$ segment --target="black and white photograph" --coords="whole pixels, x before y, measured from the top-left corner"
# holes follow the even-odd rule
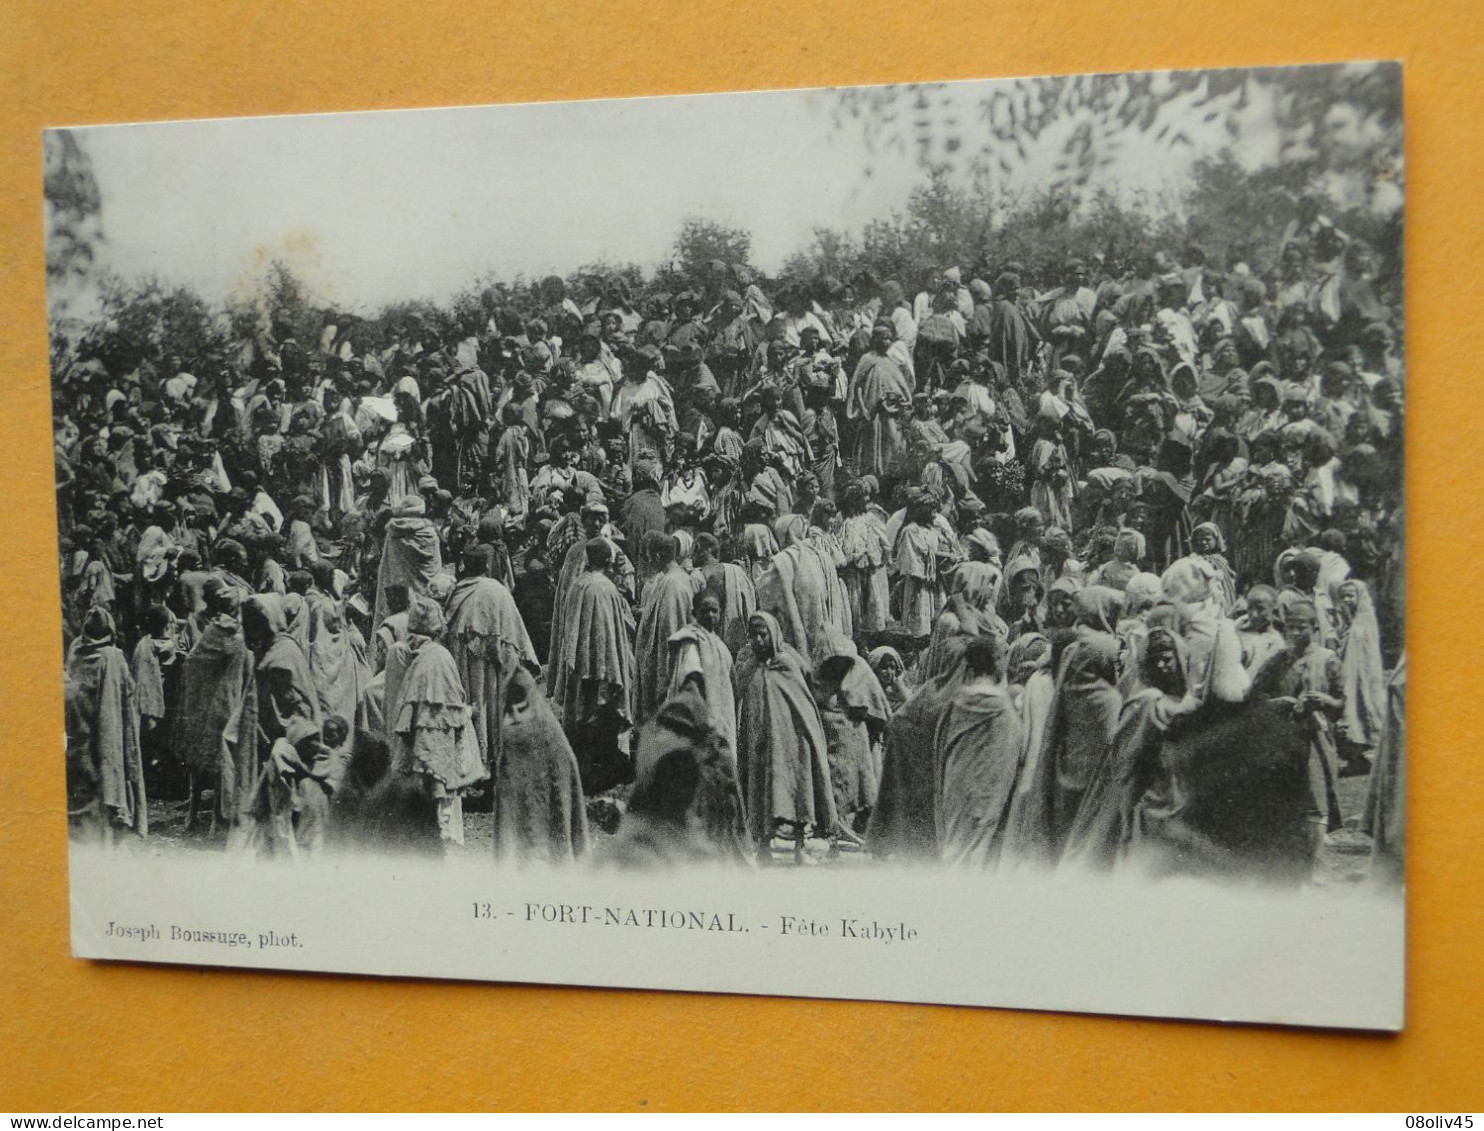
[[[1406,668],[1402,72],[1397,63],[1360,62],[59,128],[43,137],[65,719],[40,749],[64,749],[75,953],[80,957],[456,978],[930,1002],[1384,1029],[1402,1027]]]

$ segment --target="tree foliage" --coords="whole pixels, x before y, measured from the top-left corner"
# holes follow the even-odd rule
[[[683,278],[698,278],[703,274],[709,261],[718,260],[729,266],[735,264],[750,265],[752,237],[746,230],[730,227],[711,220],[698,217],[689,217],[684,220],[671,249],[671,270]]]
[[[154,278],[128,280],[109,274],[100,280],[98,304],[100,316],[92,322],[69,353],[76,360],[98,359],[110,373],[123,374],[138,371],[167,377],[177,366],[225,365],[233,338],[231,321],[225,311],[215,310],[188,287],[171,287]]]
[[[580,295],[592,279],[608,280],[616,278],[624,281],[635,293],[645,285],[645,270],[638,264],[627,261],[611,261],[603,258],[584,264],[569,275],[567,281],[569,289]]]
[[[928,272],[956,266],[986,279],[1013,263],[1036,285],[1054,285],[1068,257],[1095,258],[1119,274],[1156,249],[1181,257],[1195,243],[1216,268],[1243,262],[1260,274],[1274,267],[1281,236],[1301,196],[1308,196],[1346,232],[1367,241],[1378,251],[1382,274],[1400,279],[1401,241],[1401,168],[1400,69],[1393,64],[1040,78],[997,83],[973,107],[945,85],[844,90],[835,94],[838,120],[857,119],[878,161],[904,154],[921,163],[923,177],[902,208],[855,231],[821,227],[784,263],[780,276],[805,283],[897,279],[913,290]],[[47,269],[57,316],[68,287],[81,281],[96,290],[100,316],[83,321],[54,320],[54,355],[59,365],[96,356],[114,373],[162,367],[178,356],[188,365],[231,364],[230,350],[268,336],[312,346],[332,322],[359,354],[410,338],[464,336],[496,319],[502,331],[520,333],[521,319],[550,311],[566,297],[586,302],[600,281],[623,278],[635,300],[714,279],[713,262],[755,270],[750,232],[704,217],[686,217],[670,246],[670,260],[648,275],[637,263],[596,260],[562,278],[476,278],[448,303],[399,301],[366,318],[330,310],[284,262],[272,262],[244,298],[217,309],[188,289],[109,275],[97,258],[102,239],[100,190],[82,140],[67,131],[50,131],[45,138]],[[1253,163],[1250,144],[1211,147],[1190,163],[1185,188],[1160,197],[1124,191],[1106,171],[1127,139],[1138,134],[1172,150],[1191,144],[1183,129],[1196,122],[1234,140],[1247,138],[1254,114],[1265,115],[1279,138],[1269,161]],[[1016,169],[1045,138],[1062,139],[1055,174],[1031,189],[1011,190]]]
[[[1383,186],[1400,187],[1402,172],[1401,68],[1395,62],[1358,64],[1021,78],[993,84],[983,96],[966,103],[961,90],[944,83],[845,89],[834,92],[836,127],[858,126],[877,160],[912,158],[927,169],[964,166],[1009,178],[1026,163],[1042,138],[1061,138],[1049,189],[1080,195],[1116,161],[1131,136],[1146,135],[1170,152],[1193,146],[1191,131],[1218,127],[1234,142],[1254,115],[1265,117],[1280,136],[1275,162],[1288,167],[1304,185],[1325,177],[1345,179],[1359,195],[1370,198]]]
[[[101,197],[90,159],[75,135],[69,130],[50,130],[43,137],[43,191],[46,226],[46,265],[48,280],[55,293],[64,290],[67,282],[87,275],[93,270],[103,236],[101,224]]]
[[[1228,268],[1243,262],[1259,274],[1274,267],[1283,230],[1295,214],[1297,197],[1307,194],[1348,233],[1366,240],[1378,251],[1383,272],[1396,274],[1400,265],[1401,213],[1377,213],[1362,204],[1331,195],[1329,185],[1310,186],[1303,168],[1281,164],[1249,172],[1228,146],[1194,163],[1184,192],[1162,194],[1128,193],[1105,181],[1080,192],[1056,184],[1013,194],[985,175],[964,186],[941,166],[929,171],[902,211],[868,223],[860,234],[817,228],[809,245],[789,258],[783,273],[803,281],[828,276],[850,282],[864,272],[879,280],[896,278],[906,286],[918,284],[925,273],[953,266],[988,279],[1009,264],[1018,264],[1029,281],[1048,286],[1058,281],[1062,265],[1071,257],[1101,260],[1110,270],[1120,274],[1157,249],[1181,259],[1194,244],[1214,266]]]

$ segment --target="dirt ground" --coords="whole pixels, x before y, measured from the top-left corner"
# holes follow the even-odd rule
[[[1341,777],[1337,790],[1346,826],[1326,837],[1316,857],[1313,880],[1317,885],[1330,886],[1364,882],[1370,871],[1370,838],[1358,830],[1367,792],[1368,776]],[[224,847],[221,833],[211,837],[204,829],[186,834],[187,803],[182,800],[151,800],[149,809],[151,825],[148,852],[161,853],[194,850],[219,851]],[[807,840],[802,858],[796,861],[793,846],[776,839],[772,847],[773,863],[783,866],[861,867],[869,864],[870,856],[854,846],[844,845],[836,852],[826,839]],[[492,855],[492,813],[471,811],[465,813],[465,845],[451,849],[452,856],[476,859]],[[590,830],[598,847],[610,834],[603,827],[615,825],[615,799],[606,798],[590,801]]]
[[[1369,775],[1340,778],[1337,789],[1341,811],[1345,821],[1344,827],[1327,836],[1316,858],[1314,880],[1316,884],[1329,886],[1363,882],[1369,875],[1371,839],[1358,829],[1364,810],[1369,780]]]

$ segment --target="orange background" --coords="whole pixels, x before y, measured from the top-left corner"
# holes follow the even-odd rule
[[[1369,0],[1152,0],[1116,6],[1076,0],[952,3],[829,2],[480,4],[367,1],[285,5],[233,2],[78,3],[6,0],[0,13],[0,363],[5,586],[0,601],[0,1109],[141,1112],[184,1109],[861,1107],[1382,1109],[1437,1113],[1482,1107],[1481,917],[1480,586],[1473,584],[1484,543],[1478,518],[1484,467],[1477,342],[1484,236],[1479,108],[1484,32],[1480,0],[1435,0],[1415,7]],[[80,962],[69,958],[60,732],[60,659],[47,384],[39,131],[50,125],[1153,68],[1329,61],[1397,57],[1406,63],[1411,586],[1408,1031],[1392,1037],[972,1009],[244,973]]]

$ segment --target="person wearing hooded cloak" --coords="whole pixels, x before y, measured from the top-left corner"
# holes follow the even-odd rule
[[[634,651],[636,663],[636,721],[641,723],[651,717],[669,694],[671,679],[671,661],[670,638],[690,621],[695,588],[690,575],[677,560],[678,549],[676,536],[651,530],[646,536],[644,556],[656,570],[644,589],[638,619]]]
[[[335,594],[337,582],[333,565],[323,559],[310,570],[315,583],[304,595],[306,610],[308,649],[311,670],[323,718],[338,716],[347,721],[348,729],[342,745],[333,752],[340,757],[347,757],[358,732],[381,728],[382,720],[375,710],[371,690],[372,675],[366,652],[366,644],[359,631],[345,613],[342,602]]]
[[[1032,478],[1030,500],[1050,527],[1071,529],[1075,481],[1071,478],[1067,451],[1060,437],[1060,424],[1052,426],[1053,434],[1051,438],[1044,436],[1035,440],[1031,450],[1030,467]]]
[[[947,578],[948,596],[943,610],[936,619],[923,663],[928,670],[942,670],[952,666],[970,638],[987,635],[997,637],[1004,648],[1008,643],[1008,628],[996,612],[1002,575],[998,566],[984,561],[964,561],[953,567]]]
[[[518,408],[508,403],[502,413],[502,430],[495,449],[494,458],[502,499],[512,512],[523,515],[531,509],[532,492],[528,472],[530,457],[530,442]]]
[[[1024,755],[1022,723],[1003,682],[1005,643],[994,635],[979,635],[968,641],[962,660],[965,679],[953,694],[934,731],[934,807],[941,858],[952,867],[989,868],[1001,854],[1013,793]]]
[[[423,436],[424,426],[420,388],[415,378],[405,374],[394,385],[391,398],[396,418],[375,446],[375,461],[378,468],[386,473],[390,485],[389,497],[394,507],[406,498],[417,497],[416,482],[428,469],[423,458],[426,446]]]
[[[581,528],[565,551],[558,569],[550,615],[547,653],[547,669],[552,669],[563,646],[562,639],[570,622],[568,615],[568,602],[572,589],[587,570],[587,541],[601,537],[610,542],[614,562],[607,571],[622,595],[629,599],[633,598],[636,573],[633,564],[613,539],[619,536],[608,521],[609,513],[607,505],[594,499],[581,507]]]
[[[646,535],[652,531],[666,532],[666,518],[660,489],[661,475],[659,464],[653,459],[646,458],[635,461],[633,469],[633,491],[623,504],[620,513],[620,524],[626,545],[637,553],[635,585],[635,596],[642,597],[644,585],[656,570],[655,564],[648,562],[642,552]]]
[[[585,544],[587,569],[574,584],[564,605],[560,652],[554,652],[551,676],[552,700],[560,713],[565,731],[579,755],[584,787],[589,794],[600,793],[632,777],[628,731],[633,727],[637,709],[636,666],[631,641],[637,631],[632,612],[607,573],[613,562],[613,547],[606,539],[594,538]]]
[[[774,457],[770,457],[759,440],[751,440],[745,445],[741,467],[741,476],[747,487],[743,502],[743,517],[749,527],[753,522],[766,521],[771,516],[787,516],[798,512],[799,505],[793,479],[784,473],[781,463]]]
[[[400,500],[393,508],[392,516],[387,523],[377,578],[372,633],[377,631],[388,614],[386,591],[389,587],[399,585],[406,588],[410,596],[427,592],[434,578],[443,568],[441,547],[437,527],[426,515],[426,504],[420,496],[411,493]]]
[[[290,515],[284,537],[284,562],[292,569],[307,569],[322,557],[311,523],[319,505],[312,497],[301,497],[295,499],[289,510]]]
[[[285,630],[308,656],[310,637],[309,608],[302,594],[294,590],[278,595],[284,616]]]
[[[923,493],[915,493],[909,501],[906,518],[895,535],[891,552],[891,568],[901,581],[901,612],[898,624],[903,635],[922,640],[931,635],[934,623],[943,606],[942,588],[939,576],[940,536],[934,525],[932,497]]]
[[[733,290],[726,291],[722,302],[712,316],[713,332],[706,355],[706,364],[713,370],[725,397],[740,397],[744,391],[751,357],[764,341],[764,328],[772,317],[771,308],[761,290],[755,284],[748,287],[745,302],[742,295]]]
[[[718,632],[722,625],[721,605],[715,594],[707,588],[693,597],[691,621],[669,637],[668,643],[671,655],[669,697],[677,695],[688,680],[699,677],[702,693],[710,710],[711,724],[722,737],[734,762],[737,755],[737,714],[733,683],[734,662],[732,652]]]
[[[1196,526],[1191,533],[1192,552],[1185,557],[1202,562],[1212,579],[1211,586],[1218,613],[1224,617],[1230,614],[1237,601],[1237,580],[1236,575],[1225,555],[1226,541],[1221,529],[1213,522],[1205,522]]]
[[[644,451],[652,451],[664,457],[679,426],[670,386],[662,375],[663,363],[659,349],[651,345],[642,347],[624,363],[623,380],[614,393],[609,412],[628,436],[630,464],[636,475],[638,463]]]
[[[1185,645],[1178,634],[1165,627],[1151,628],[1139,659],[1135,688],[1123,701],[1111,747],[1095,767],[1068,835],[1062,865],[1102,870],[1113,868],[1132,838],[1135,808],[1158,775],[1160,753],[1165,734],[1181,714],[1182,702],[1188,691]]]
[[[872,474],[884,480],[898,477],[907,453],[901,418],[911,404],[914,384],[900,363],[888,355],[895,335],[890,323],[878,322],[871,332],[871,351],[861,358],[849,383],[846,401],[846,418],[853,424],[854,442],[852,452],[854,469],[857,475]]]
[[[1072,596],[1072,611],[1073,631],[1075,636],[1085,636],[1092,633],[1114,636],[1118,641],[1120,656],[1123,649],[1122,638],[1118,636],[1124,605],[1124,594],[1115,589],[1098,585],[1089,585],[1074,592]]]
[[[520,665],[505,674],[500,696],[503,712],[498,740],[490,767],[493,790],[493,840],[496,859],[551,864],[572,862],[585,856],[591,847],[578,762],[551,706],[528,665]]]
[[[1251,697],[1255,700],[1292,700],[1291,711],[1308,740],[1308,774],[1312,812],[1328,833],[1341,827],[1342,815],[1338,800],[1339,761],[1335,738],[1336,722],[1345,715],[1343,666],[1338,655],[1319,643],[1318,614],[1311,602],[1294,601],[1285,612],[1284,633],[1288,646],[1272,656],[1251,679]]]
[[[81,834],[111,846],[116,829],[128,829],[140,836],[148,836],[148,811],[134,697],[136,689],[126,656],[115,644],[115,626],[110,612],[95,606],[86,615],[82,632],[69,651],[65,690],[69,818]]]
[[[272,795],[263,800],[263,808],[270,816],[258,829],[259,844],[265,854],[298,858],[301,854],[323,852],[327,839],[335,774],[334,756],[325,743],[320,723],[296,717],[289,724],[284,736],[274,741],[265,763],[260,792]]]
[[[249,560],[247,551],[242,543],[232,538],[221,538],[214,547],[213,554],[216,564],[211,574],[223,587],[233,589],[243,602],[255,593],[254,587],[246,580]]]
[[[1039,634],[1046,625],[1045,585],[1038,559],[1032,554],[1016,555],[1012,553],[1007,566],[1001,592],[1002,617],[1009,627],[1009,636],[1012,640],[1026,634]]]
[[[503,697],[506,684],[521,665],[540,666],[535,651],[509,589],[489,574],[494,558],[488,546],[477,544],[466,548],[462,557],[464,575],[451,591],[446,604],[447,629],[443,640],[456,664],[467,699],[483,765],[492,775],[500,763],[501,724],[507,712]]]
[[[855,635],[861,641],[869,640],[885,630],[890,620],[890,592],[886,566],[890,550],[882,525],[867,509],[868,497],[864,484],[856,482],[846,486],[842,506],[843,520],[838,540],[845,559],[838,572],[846,593]]]
[[[1020,278],[1010,272],[998,276],[992,292],[983,282],[975,292],[976,310],[968,328],[968,339],[975,349],[987,351],[990,360],[1003,367],[1007,380],[1018,387],[1023,384],[1041,338],[1032,321],[1015,301],[1020,289]]]
[[[1219,613],[1215,568],[1198,555],[1177,560],[1160,578],[1164,598],[1178,609],[1180,631],[1187,648],[1191,709],[1207,702],[1238,703],[1247,699],[1252,680],[1242,663],[1242,648],[1235,624]]]
[[[1125,590],[1132,579],[1140,573],[1140,564],[1144,555],[1145,539],[1140,532],[1129,529],[1122,529],[1114,536],[1111,559],[1096,568],[1088,577],[1089,583],[1105,586],[1120,591]]]
[[[78,632],[88,610],[96,605],[114,613],[116,605],[114,574],[107,562],[99,554],[90,530],[86,525],[80,524],[72,530],[72,539],[77,549],[63,579],[70,593],[66,615],[66,628],[71,632]]]
[[[798,413],[780,405],[778,389],[766,386],[759,391],[760,414],[748,439],[761,443],[767,462],[782,469],[790,479],[795,479],[810,466],[815,457],[800,422],[801,407]],[[798,395],[796,385],[793,394]]]
[[[750,648],[735,667],[738,708],[738,768],[751,842],[758,847],[759,863],[771,863],[771,839],[779,829],[786,830],[794,840],[796,860],[801,860],[806,833],[812,828],[818,834],[834,837],[840,828],[831,785],[826,739],[818,708],[809,684],[807,662],[786,640],[776,617],[760,610],[749,621]]]
[[[811,508],[804,543],[819,558],[828,589],[828,614],[832,625],[847,636],[853,636],[855,630],[848,595],[839,572],[846,560],[840,541],[835,532],[837,511],[834,503],[826,499],[818,499]]]
[[[1153,876],[1190,875],[1257,880],[1265,884],[1301,885],[1311,880],[1318,841],[1308,772],[1310,732],[1292,697],[1269,697],[1269,689],[1258,685],[1246,704],[1206,703],[1194,717],[1186,712],[1187,692],[1160,742],[1151,782],[1136,804],[1120,866]]]
[[[435,803],[438,835],[444,843],[464,844],[462,795],[489,776],[481,754],[464,689],[453,656],[438,640],[445,628],[442,612],[432,599],[417,597],[409,610],[409,631],[407,639],[396,644],[388,661],[388,730],[391,748],[390,774],[410,781]]]
[[[902,708],[910,698],[914,689],[906,678],[906,666],[899,651],[888,645],[880,645],[870,650],[867,658],[883,689],[890,709],[894,713]],[[877,779],[879,784],[880,774],[880,742],[878,741],[875,752],[877,763]]]
[[[1246,610],[1234,623],[1244,668],[1250,674],[1259,670],[1271,656],[1285,647],[1285,641],[1275,622],[1278,599],[1277,592],[1270,585],[1256,584],[1248,588],[1245,599]]]
[[[748,620],[757,607],[757,594],[752,578],[745,566],[733,561],[721,561],[721,546],[714,535],[703,533],[697,536],[694,561],[702,576],[706,590],[716,596],[720,607],[720,624],[714,631],[721,637],[729,651],[734,656],[746,645]]]
[[[1370,778],[1360,827],[1371,839],[1371,876],[1380,883],[1399,884],[1403,877],[1405,822],[1405,717],[1406,657],[1403,653],[1387,685],[1387,711]]]
[[[924,669],[921,685],[888,722],[882,746],[882,768],[877,797],[867,829],[866,848],[873,856],[917,863],[939,858],[935,804],[935,765],[932,740],[939,719],[964,678],[962,652],[946,652],[939,657],[945,667]]]
[[[134,593],[137,608],[141,610],[162,599],[171,582],[171,571],[180,549],[161,524],[167,522],[164,507],[156,507],[149,512],[154,520],[141,532],[135,552]]]
[[[617,831],[601,860],[616,869],[636,871],[702,864],[746,864],[748,831],[734,761],[699,685],[701,679],[694,674],[684,679],[640,733],[636,753],[636,781]]]
[[[135,685],[134,705],[137,716],[142,758],[148,772],[150,792],[157,794],[173,787],[174,767],[169,748],[167,721],[174,717],[181,653],[178,643],[179,622],[164,605],[154,605],[145,610],[143,633],[134,648],[131,659],[131,672]]]
[[[1383,665],[1379,628],[1368,584],[1355,578],[1332,584],[1332,602],[1338,622],[1338,653],[1340,658],[1345,706],[1336,726],[1337,743],[1346,770],[1367,767],[1367,752],[1375,748],[1381,739],[1387,707],[1386,677]]]
[[[322,500],[332,517],[338,519],[355,509],[355,486],[353,468],[353,458],[361,456],[365,449],[364,438],[355,420],[351,398],[340,398],[334,411],[328,414],[321,430],[321,448],[324,460],[320,473]]]
[[[876,798],[879,783],[877,762],[873,750],[892,714],[884,691],[869,664],[861,657],[851,638],[833,627],[826,630],[824,653],[815,664],[815,693],[825,737],[835,806],[848,839],[856,840],[851,830],[864,825]]]
[[[775,522],[775,534],[782,549],[775,554],[756,586],[758,609],[776,617],[783,634],[779,639],[799,653],[807,667],[826,649],[825,634],[831,628],[850,634],[848,605],[833,562],[808,538],[809,526],[803,515],[788,515]]]
[[[910,304],[906,301],[902,285],[896,280],[887,280],[881,287],[881,304],[877,322],[873,327],[873,336],[876,327],[884,323],[892,328],[892,340],[889,350],[890,356],[897,361],[903,372],[911,379],[915,378],[914,362],[918,329]]]
[[[235,821],[243,791],[249,787],[257,754],[257,689],[254,657],[245,640],[239,614],[239,592],[211,578],[204,587],[205,621],[201,635],[182,663],[178,701],[172,724],[171,746],[189,776],[190,799],[186,830],[195,829],[201,797],[208,786],[214,790],[211,824],[214,829],[218,819],[228,825]]]
[[[1001,856],[1001,865],[1016,865],[1024,859],[1036,863],[1040,858],[1042,806],[1036,804],[1033,784],[1040,773],[1040,761],[1044,748],[1044,736],[1054,696],[1055,685],[1052,670],[1053,645],[1050,639],[1041,633],[1029,632],[1016,638],[1010,646],[1006,663],[1007,690],[1021,724],[1021,751],[1020,766],[1006,819]]]
[[[274,594],[258,594],[243,605],[243,637],[256,658],[254,673],[256,708],[257,742],[243,768],[244,776],[228,844],[229,850],[276,855],[291,850],[281,835],[288,795],[274,786],[278,779],[272,756],[273,744],[286,737],[293,721],[301,719],[314,724],[317,730],[322,718],[308,653],[301,641],[290,633],[282,598]]]
[[[1055,864],[1059,859],[1093,773],[1111,744],[1121,704],[1116,669],[1118,646],[1116,638],[1105,632],[1087,632],[1077,635],[1064,651],[1034,777],[1028,781],[1025,822],[1020,831],[1019,845],[1022,855],[1036,856],[1044,863]]]

